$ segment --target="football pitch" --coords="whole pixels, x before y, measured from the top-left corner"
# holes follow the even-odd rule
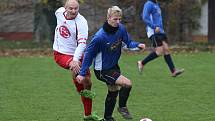
[[[173,55],[173,59],[177,67],[185,68],[185,72],[177,78],[172,78],[164,59],[161,57],[149,63],[144,67],[144,71],[141,76],[137,71],[136,64],[137,60],[141,59],[147,54],[139,54],[135,53],[131,54],[123,54],[121,58],[120,63],[122,74],[132,80],[133,86],[128,103],[129,109],[133,116],[133,121],[138,121],[142,118],[147,117],[155,121],[215,121],[215,53],[205,52],[201,52],[197,53],[179,53]],[[70,73],[56,65],[52,57],[0,57],[0,121],[82,121],[83,115],[83,108],[78,94],[71,80]],[[105,84],[97,80],[94,75],[93,70],[92,73],[93,86],[92,90],[96,92],[97,95],[93,103],[93,110],[97,112],[98,115],[103,116],[104,102],[107,90]],[[114,116],[117,121],[126,121],[120,116],[115,107]]]

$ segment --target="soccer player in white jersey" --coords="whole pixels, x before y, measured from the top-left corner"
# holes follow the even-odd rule
[[[57,19],[57,25],[55,31],[55,37],[53,46],[54,54],[54,58],[56,63],[63,68],[71,71],[72,77],[72,79],[77,89],[77,90],[81,96],[81,99],[84,106],[84,120],[87,121],[98,121],[103,119],[99,118],[96,114],[91,114],[92,112],[92,98],[96,95],[90,91],[92,84],[90,78],[90,72],[88,68],[87,76],[86,80],[81,83],[80,83],[76,80],[76,76],[77,76],[80,70],[80,69],[82,58],[83,53],[86,47],[86,41],[88,38],[88,26],[87,21],[79,12],[79,5],[78,1],[74,0],[67,0],[64,7],[60,7],[60,8],[56,10],[55,14]]]

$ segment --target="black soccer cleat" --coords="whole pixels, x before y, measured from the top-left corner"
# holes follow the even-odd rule
[[[106,121],[116,121],[112,116],[111,118],[105,119],[103,120]]]
[[[128,119],[132,119],[132,117],[127,108],[128,107],[118,107],[118,111],[122,116],[123,118]]]

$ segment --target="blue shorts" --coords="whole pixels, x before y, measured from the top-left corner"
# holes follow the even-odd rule
[[[108,85],[114,85],[116,81],[119,77],[121,74],[121,73],[120,69],[118,65],[115,65],[115,66],[107,70],[94,70],[94,72],[98,80],[100,80],[104,82]]]
[[[149,39],[151,40],[152,44],[152,46],[156,48],[157,47],[161,46],[164,44],[162,43],[163,41],[167,42],[167,38],[166,34],[161,34],[163,33],[159,34],[156,34],[152,35]]]

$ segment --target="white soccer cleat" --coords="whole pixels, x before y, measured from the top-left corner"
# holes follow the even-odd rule
[[[141,74],[143,70],[143,66],[144,67],[142,63],[142,61],[138,61],[137,64],[138,72]]]
[[[172,77],[176,77],[184,72],[184,69],[177,69],[172,73]]]

